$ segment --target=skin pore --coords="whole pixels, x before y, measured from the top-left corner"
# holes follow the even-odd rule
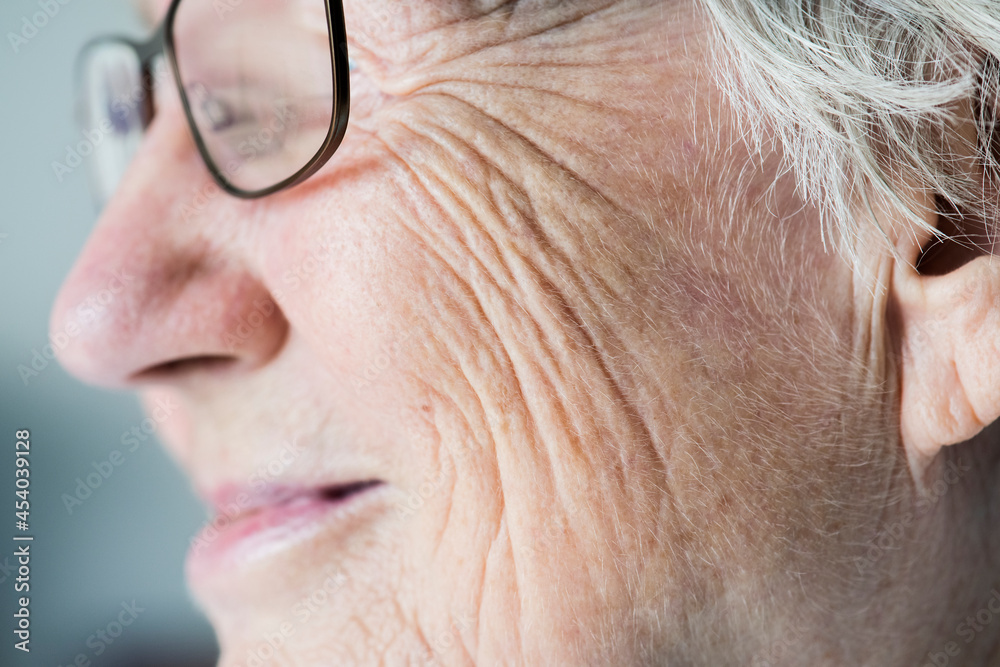
[[[150,407],[166,399],[179,406],[159,432],[199,493],[213,497],[257,479],[278,459],[282,471],[266,482],[297,487],[380,479],[349,515],[275,553],[256,553],[230,568],[191,567],[192,588],[219,634],[223,667],[240,667],[268,640],[284,664],[601,665],[916,664],[989,596],[989,548],[971,549],[979,524],[949,522],[978,501],[964,480],[918,513],[921,483],[932,486],[951,461],[990,461],[981,447],[953,450],[915,469],[899,440],[897,372],[891,323],[891,254],[878,254],[865,274],[824,248],[817,212],[801,201],[777,154],[754,156],[716,83],[710,25],[694,4],[623,0],[506,2],[344,1],[353,60],[351,126],[337,155],[305,184],[263,199],[243,202],[213,190],[170,84],[159,86],[157,116],[116,197],[110,202],[55,305],[53,331],[77,317],[75,307],[118,271],[132,278],[122,293],[63,351],[62,363],[87,382],[140,389]],[[870,545],[908,512],[918,515],[873,559]],[[992,629],[984,629],[961,656],[970,664],[993,648]]]

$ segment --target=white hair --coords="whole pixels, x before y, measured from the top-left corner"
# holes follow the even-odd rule
[[[901,191],[901,184],[963,213],[993,220],[997,210],[995,195],[1000,141],[993,136],[1000,68],[1000,0],[704,0],[722,39],[724,84],[754,142],[779,141],[806,197],[819,204],[824,216],[824,231],[853,251],[863,230],[858,211],[877,202],[895,204],[923,229],[932,229]],[[959,126],[963,116],[977,125],[973,137]]]

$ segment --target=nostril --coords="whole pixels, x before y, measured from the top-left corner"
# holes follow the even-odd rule
[[[138,382],[149,381],[153,382],[166,380],[181,375],[185,375],[198,372],[216,372],[225,370],[237,364],[238,358],[233,356],[225,355],[204,355],[183,358],[161,363],[144,369],[133,375],[131,379]]]

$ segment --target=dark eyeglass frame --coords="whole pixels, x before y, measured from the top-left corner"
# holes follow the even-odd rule
[[[166,57],[181,99],[188,126],[203,161],[215,181],[225,192],[243,199],[260,198],[301,183],[315,173],[329,160],[339,147],[347,128],[350,107],[349,62],[342,0],[325,0],[333,80],[331,122],[324,142],[311,159],[294,174],[275,184],[259,190],[246,190],[233,185],[213,159],[200,133],[184,88],[175,54],[174,21],[178,7],[183,0],[172,0],[166,15],[149,40],[142,42],[119,36],[101,37],[87,44],[82,51],[84,55],[90,48],[109,43],[123,44],[133,50],[140,64],[143,95],[142,104],[143,130],[147,129],[153,118],[153,60],[162,54]],[[77,80],[84,78],[78,73]],[[84,61],[81,56],[78,66]]]

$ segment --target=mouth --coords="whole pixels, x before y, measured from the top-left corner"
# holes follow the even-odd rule
[[[363,510],[373,502],[385,484],[380,480],[359,480],[319,487],[270,486],[257,488],[230,485],[207,495],[215,509],[215,515],[192,541],[187,560],[188,572],[194,578],[216,575],[224,571],[243,570],[280,555],[321,535],[333,533],[347,537],[363,518]]]

